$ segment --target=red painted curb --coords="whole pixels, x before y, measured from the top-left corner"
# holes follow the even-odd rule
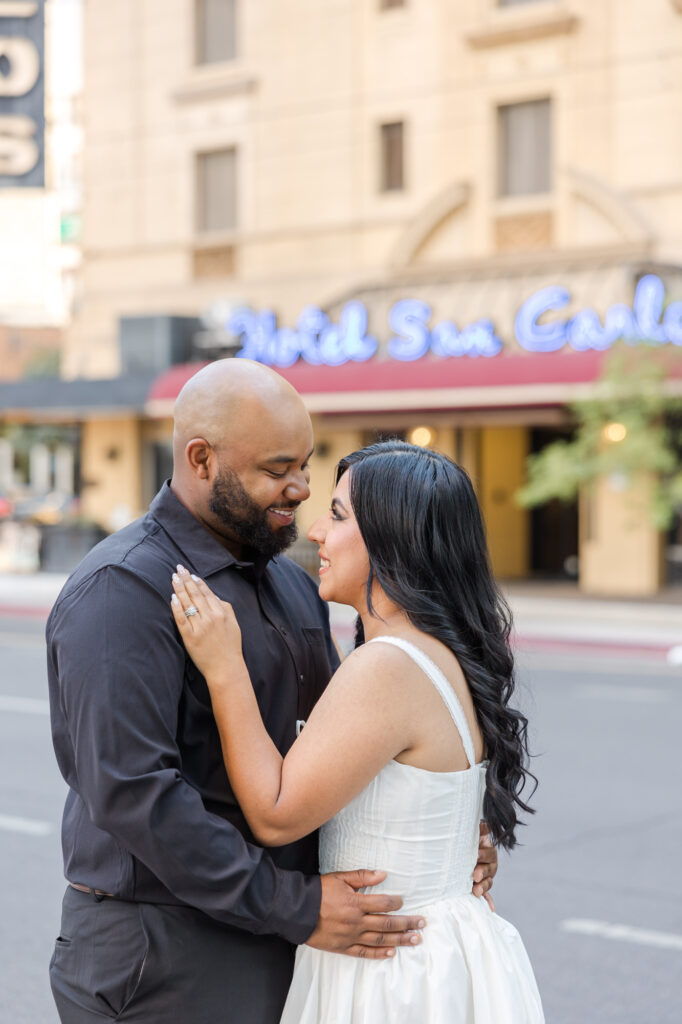
[[[541,637],[523,634],[513,636],[512,646],[518,651],[579,653],[590,655],[612,656],[617,653],[626,656],[645,657],[650,659],[666,662],[669,651],[676,645],[674,643],[656,644],[626,643],[620,640],[606,641],[592,641],[561,637]],[[52,607],[29,607],[0,605],[0,617],[13,618],[26,618],[46,621]],[[335,628],[334,633],[341,641],[352,638],[353,628],[343,629]]]
[[[47,619],[51,610],[51,606],[44,608],[13,606],[0,605],[0,617],[5,617]]]
[[[563,638],[537,637],[523,635],[515,637],[512,644],[516,649],[534,652],[554,652],[563,651],[569,653],[580,653],[604,656],[618,654],[644,657],[665,662],[669,652],[675,645],[670,643],[662,644],[647,644],[627,643],[619,640],[609,641],[585,641],[577,639]]]

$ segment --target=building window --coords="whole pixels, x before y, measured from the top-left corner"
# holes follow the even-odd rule
[[[197,228],[200,233],[227,231],[235,229],[237,225],[237,186],[236,177],[237,155],[235,148],[197,154]]]
[[[236,56],[236,0],[196,0],[195,14],[196,36],[196,64],[203,65],[233,60]]]
[[[404,126],[403,121],[380,125],[381,141],[381,173],[380,186],[382,191],[395,191],[404,189]]]
[[[501,196],[508,196],[546,193],[551,191],[551,103],[549,99],[501,106],[498,110],[499,168],[498,191]]]

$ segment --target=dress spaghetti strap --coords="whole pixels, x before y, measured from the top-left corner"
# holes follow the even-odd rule
[[[390,644],[403,650],[422,670],[426,674],[438,691],[449,711],[462,740],[465,753],[471,768],[476,764],[473,740],[465,714],[458,698],[443,673],[427,654],[414,644],[401,638],[390,636],[378,636],[367,642],[381,642]]]

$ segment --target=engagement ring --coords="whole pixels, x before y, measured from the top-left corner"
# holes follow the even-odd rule
[[[190,605],[185,611],[186,616],[189,617],[199,615],[198,609],[194,605]]]

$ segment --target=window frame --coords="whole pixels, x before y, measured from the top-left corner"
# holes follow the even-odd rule
[[[211,0],[193,0],[193,27],[194,31],[193,50],[193,63],[196,68],[208,68],[231,63],[239,58],[238,6],[238,0],[227,0],[231,5],[231,14],[232,46],[229,54],[208,60],[204,51],[206,24],[206,5]]]
[[[497,201],[531,201],[538,197],[551,196],[554,191],[554,143],[555,101],[550,93],[539,96],[500,101],[495,105],[495,140],[496,144],[495,179],[495,194]],[[519,190],[510,187],[512,175],[510,168],[510,129],[504,125],[504,112],[513,108],[536,106],[544,105],[547,111],[546,132],[546,173],[538,187],[530,187]],[[534,166],[537,164],[537,157],[533,158],[529,156]]]
[[[239,147],[235,144],[226,144],[198,150],[194,154],[193,162],[194,170],[194,236],[200,239],[210,239],[218,237],[231,237],[236,235],[239,229]],[[228,153],[233,155],[233,164],[232,175],[233,193],[231,200],[232,224],[210,227],[210,217],[205,215],[209,212],[207,206],[210,198],[207,194],[204,162],[210,157]]]
[[[405,118],[382,122],[379,125],[379,192],[383,195],[390,195],[406,191],[406,147],[407,127]],[[389,131],[396,128],[400,128],[400,180],[398,184],[391,184],[391,160]]]

